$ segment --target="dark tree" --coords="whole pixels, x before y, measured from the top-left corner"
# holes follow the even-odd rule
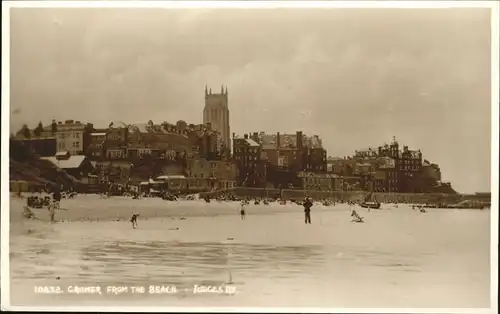
[[[181,132],[187,129],[188,127],[187,123],[185,121],[181,120],[179,120],[176,124],[176,126],[177,130],[181,131]]]
[[[40,136],[42,133],[44,129],[43,130],[43,126],[41,120],[38,125],[34,130],[34,134],[37,136]]]
[[[22,134],[24,138],[31,138],[31,132],[27,125],[25,124],[24,124],[21,129],[21,134]]]

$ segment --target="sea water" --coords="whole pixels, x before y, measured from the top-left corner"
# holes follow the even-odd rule
[[[366,222],[351,223],[350,206],[338,205],[329,210],[312,211],[312,224],[305,224],[301,211],[253,214],[250,205],[244,221],[237,214],[205,217],[139,219],[137,230],[127,221],[76,222],[51,224],[37,221],[11,223],[10,267],[11,271],[11,304],[49,306],[56,305],[91,306],[102,305],[125,306],[144,305],[157,306],[326,307],[471,307],[490,307],[490,211],[431,209],[425,214],[406,206],[376,210],[356,209]],[[60,294],[46,289],[60,289]]]

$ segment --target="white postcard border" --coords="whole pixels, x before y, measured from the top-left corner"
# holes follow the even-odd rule
[[[357,313],[381,312],[390,313],[468,313],[472,311],[476,313],[497,313],[498,295],[498,212],[499,198],[498,194],[499,148],[499,72],[499,3],[495,1],[335,1],[328,2],[322,1],[184,1],[171,2],[165,1],[3,1],[2,6],[2,99],[1,114],[2,123],[1,164],[1,207],[1,303],[2,309],[18,311],[94,311],[109,312],[113,311],[130,312],[163,312],[167,311],[178,312],[299,312],[334,312]],[[489,309],[449,309],[443,308],[431,309],[361,308],[357,309],[331,308],[276,308],[214,307],[210,308],[190,307],[117,307],[113,306],[99,307],[73,306],[50,307],[10,306],[9,224],[9,169],[10,99],[9,95],[10,87],[9,77],[10,69],[10,29],[9,8],[34,7],[50,7],[81,8],[85,7],[112,8],[170,8],[174,9],[187,8],[328,8],[479,8],[492,8],[492,23],[491,34],[492,52],[491,56],[492,76],[491,157],[491,191],[492,195],[491,226],[491,290],[491,304]]]

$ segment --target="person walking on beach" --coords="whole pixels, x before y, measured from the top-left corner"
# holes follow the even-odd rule
[[[310,199],[311,198],[306,198],[303,203],[305,215],[305,223],[308,224],[308,223],[311,224],[311,218],[310,214],[311,208],[313,205],[313,204]]]
[[[49,209],[48,207],[50,214],[50,222],[55,222],[55,212],[58,207],[59,209],[61,198],[61,194],[60,189],[56,187],[54,191],[52,196],[53,198],[51,204],[49,204]]]
[[[247,202],[246,201],[242,201],[241,204],[240,214],[241,220],[245,220],[246,219],[246,215],[245,208],[247,204]]]
[[[137,219],[139,215],[138,213],[134,213],[131,218],[130,221],[132,224],[133,229],[137,228],[138,227],[137,220]]]

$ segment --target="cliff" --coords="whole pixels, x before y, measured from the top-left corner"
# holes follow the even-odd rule
[[[11,181],[24,181],[28,182],[30,186],[36,186],[41,187],[57,185],[63,185],[67,187],[72,187],[77,184],[77,180],[73,177],[69,175],[63,170],[54,165],[53,163],[47,160],[42,160],[35,154],[23,145],[22,143],[14,141],[10,141],[10,152],[9,177]]]

